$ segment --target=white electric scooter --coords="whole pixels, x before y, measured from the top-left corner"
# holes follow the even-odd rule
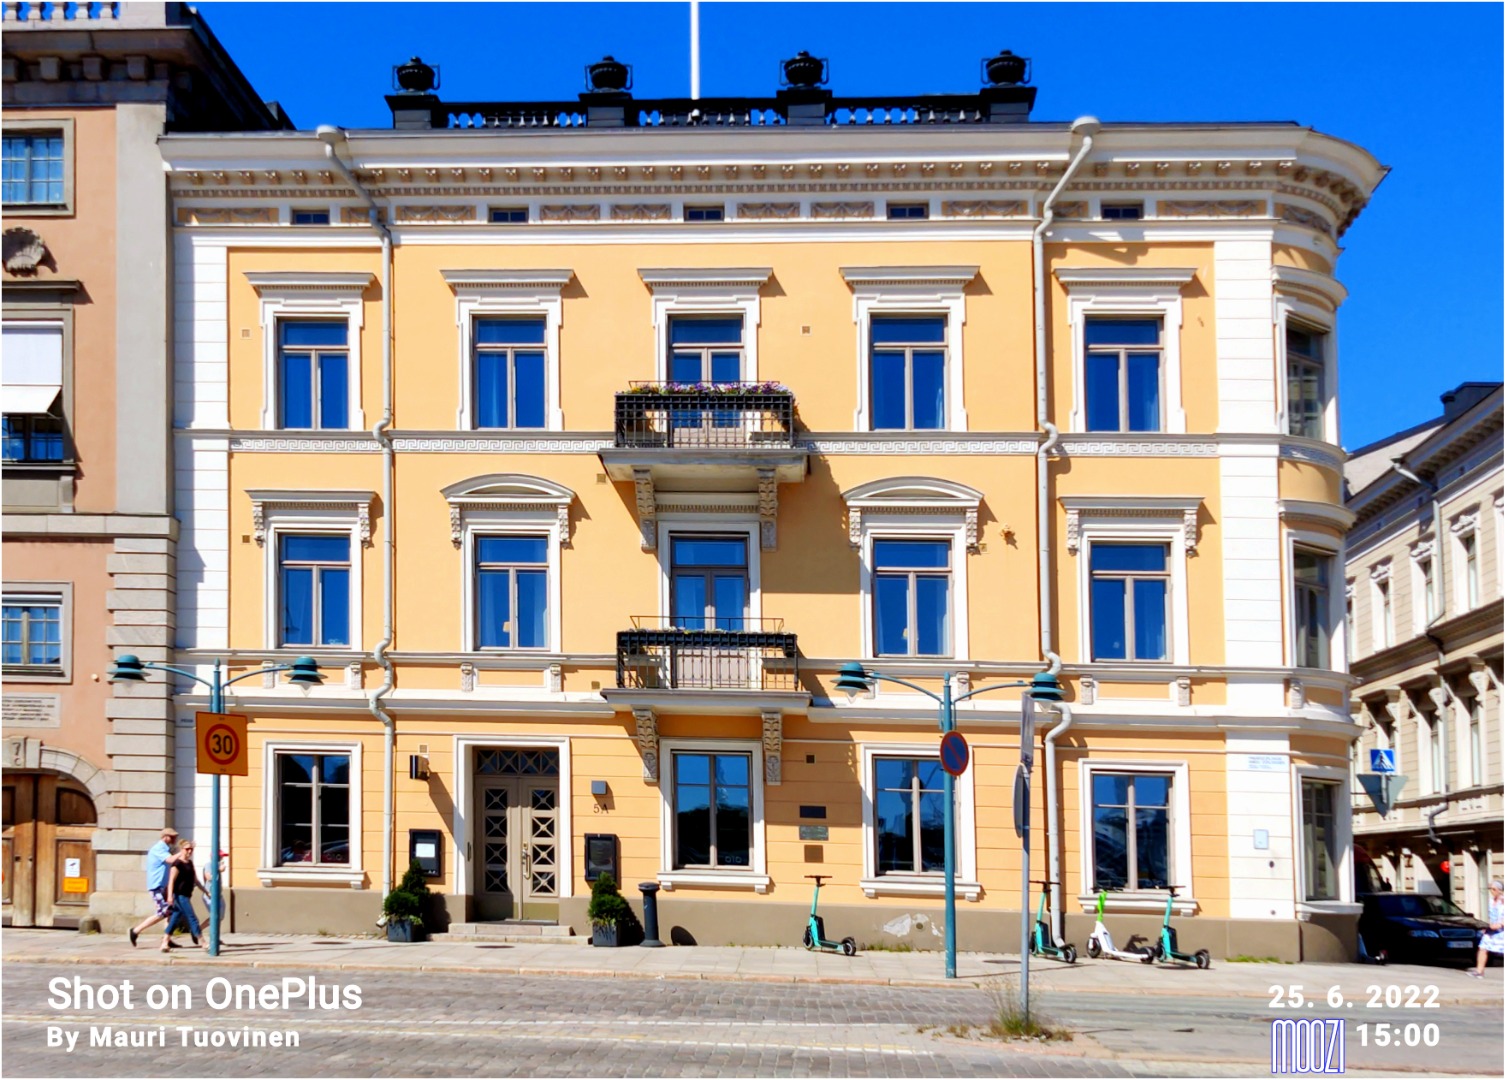
[[[1140,962],[1147,964],[1153,963],[1155,956],[1154,948],[1129,946],[1124,949],[1115,948],[1111,935],[1103,921],[1105,907],[1106,893],[1100,890],[1097,903],[1097,918],[1094,930],[1087,940],[1086,949],[1088,956],[1095,959],[1105,956],[1119,960]]]

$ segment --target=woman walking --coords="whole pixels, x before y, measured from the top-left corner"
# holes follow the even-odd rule
[[[171,947],[171,936],[176,926],[180,923],[188,928],[194,945],[200,945],[200,925],[192,904],[192,898],[196,889],[203,890],[203,885],[198,879],[193,862],[194,845],[192,841],[182,841],[180,861],[171,866],[168,882],[168,894],[173,909],[167,925],[161,950],[166,953]]]
[[[1482,934],[1479,943],[1476,966],[1468,971],[1468,975],[1479,978],[1484,977],[1490,953],[1505,955],[1505,883],[1498,879],[1490,881],[1489,889],[1490,893],[1487,917],[1489,925],[1487,931]]]

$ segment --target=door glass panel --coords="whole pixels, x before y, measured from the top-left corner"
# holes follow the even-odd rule
[[[677,383],[699,383],[702,379],[702,354],[698,353],[677,353],[671,356],[670,380]]]
[[[739,353],[712,353],[711,358],[712,383],[735,383],[741,381],[741,357]]]

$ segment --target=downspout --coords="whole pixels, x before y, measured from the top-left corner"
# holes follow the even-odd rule
[[[382,895],[389,893],[393,887],[395,718],[382,706],[382,698],[392,691],[395,681],[395,667],[386,654],[394,640],[394,498],[395,450],[388,430],[393,424],[392,322],[393,309],[392,288],[393,244],[390,228],[383,222],[378,205],[336,151],[336,145],[347,145],[344,129],[322,124],[316,134],[324,142],[327,159],[367,206],[370,224],[381,238],[382,348],[383,412],[370,432],[380,445],[383,458],[382,520],[383,524],[383,633],[372,654],[375,662],[383,668],[383,683],[371,693],[368,708],[384,727]]]
[[[1040,652],[1053,676],[1061,670],[1062,660],[1054,650],[1052,610],[1053,579],[1048,482],[1048,456],[1059,441],[1059,430],[1049,419],[1045,257],[1044,237],[1054,219],[1054,205],[1093,147],[1094,139],[1102,124],[1094,117],[1084,115],[1072,123],[1072,134],[1082,136],[1082,144],[1042,206],[1041,219],[1032,234],[1032,257],[1035,325],[1034,329],[1038,427],[1047,435],[1037,451],[1037,519],[1039,587]],[[1052,934],[1057,941],[1061,939],[1062,898],[1056,779],[1055,741],[1072,723],[1071,707],[1063,703],[1055,707],[1062,720],[1045,736],[1045,778],[1044,798],[1047,809],[1047,836],[1049,877],[1055,884],[1051,886]]]

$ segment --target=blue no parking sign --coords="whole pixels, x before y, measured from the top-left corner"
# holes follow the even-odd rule
[[[953,776],[958,776],[964,772],[969,764],[970,752],[967,742],[959,732],[951,731],[943,735],[940,745],[940,758],[943,770]]]

